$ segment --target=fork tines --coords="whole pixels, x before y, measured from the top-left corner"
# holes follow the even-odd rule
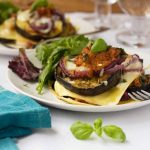
[[[129,93],[127,94],[134,100],[139,100],[143,101],[150,100],[150,93],[144,90],[140,90],[142,91],[137,91]]]

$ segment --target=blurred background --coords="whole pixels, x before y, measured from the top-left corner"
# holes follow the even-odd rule
[[[62,11],[62,12],[66,12],[81,11],[92,12],[94,9],[94,0],[48,0],[51,2],[55,4],[56,8],[60,8],[58,9]],[[12,0],[12,2],[16,3],[18,6],[24,9],[29,5],[35,0]],[[118,5],[119,4],[113,4],[112,7],[112,12],[114,13],[118,13],[122,12]]]

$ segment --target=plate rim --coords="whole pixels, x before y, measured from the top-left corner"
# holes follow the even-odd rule
[[[14,81],[13,83],[10,76],[12,72],[17,78],[23,80],[19,77],[8,68],[7,73],[7,79],[8,81],[14,89],[23,94],[32,98],[37,101],[41,103],[45,103],[46,105],[61,109],[69,110],[72,111],[89,112],[105,112],[120,111],[142,107],[142,106],[150,104],[150,100],[138,102],[131,103],[118,105],[114,105],[100,106],[94,106],[88,105],[90,106],[86,105],[88,106],[82,105],[77,105],[69,104],[64,102],[62,106],[62,103],[52,101],[46,102],[49,101],[44,99],[44,98],[37,97],[31,94],[26,91],[21,90],[23,89],[18,88],[18,86],[14,84]],[[150,54],[145,53],[147,52],[143,52],[142,53],[141,51],[137,53],[141,53],[143,55],[149,55],[150,57]],[[134,50],[130,51],[134,53],[136,51]],[[59,100],[56,96],[54,97]],[[107,110],[110,109],[112,110]]]

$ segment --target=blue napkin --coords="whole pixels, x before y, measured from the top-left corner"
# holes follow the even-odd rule
[[[12,139],[8,138],[4,138],[6,139],[1,139],[0,142],[0,150],[19,150],[15,143]]]
[[[32,128],[50,128],[51,126],[51,119],[49,109],[41,106],[32,99],[31,98],[20,94],[16,94],[6,90],[1,87],[0,88],[0,150],[5,150],[3,145],[12,145],[13,148],[11,149],[7,148],[7,150],[15,150],[14,142],[9,138],[7,137],[12,137],[10,138],[24,136],[32,133]],[[4,139],[1,138],[6,138]]]

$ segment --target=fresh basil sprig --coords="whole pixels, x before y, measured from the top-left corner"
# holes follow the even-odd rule
[[[126,136],[123,130],[119,127],[115,125],[110,125],[102,126],[103,121],[102,118],[99,118],[94,121],[94,126],[93,128],[90,124],[78,121],[73,124],[70,129],[75,138],[79,139],[80,140],[84,140],[90,138],[91,134],[94,132],[100,137],[102,137],[104,133],[109,137],[114,140],[120,142],[125,142],[126,140]]]

